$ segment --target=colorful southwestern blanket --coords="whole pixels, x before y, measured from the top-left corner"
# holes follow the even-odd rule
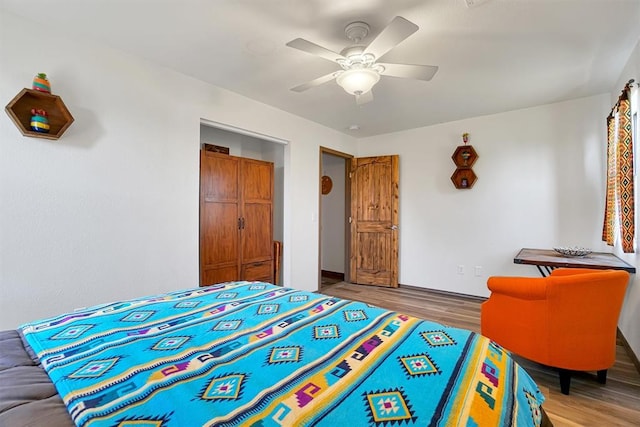
[[[77,426],[185,427],[196,426],[366,426],[539,426],[543,396],[532,379],[500,346],[471,331],[449,327],[362,303],[255,282],[234,282],[102,305],[21,326],[23,333],[55,385]]]

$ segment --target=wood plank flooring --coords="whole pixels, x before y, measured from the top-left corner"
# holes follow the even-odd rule
[[[555,427],[572,426],[640,426],[640,375],[623,347],[618,345],[615,365],[609,370],[606,385],[599,384],[595,378],[595,373],[577,373],[572,376],[570,395],[566,396],[560,393],[558,375],[556,370],[516,356],[516,360],[526,369],[539,386],[547,399],[543,405]],[[449,325],[480,332],[480,307],[482,299],[410,287],[402,287],[394,289],[356,285],[343,282],[331,284],[324,281],[320,293],[370,303],[384,308]]]

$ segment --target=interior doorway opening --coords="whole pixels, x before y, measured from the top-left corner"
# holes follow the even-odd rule
[[[200,126],[200,144],[210,144],[229,148],[229,155],[257,160],[273,162],[274,166],[273,213],[273,240],[283,242],[282,251],[286,250],[284,243],[284,175],[286,141],[281,141],[247,131],[233,128],[217,123],[202,120]],[[283,267],[279,269],[280,278],[274,278],[276,283],[283,283],[283,273],[285,260],[282,259]]]
[[[349,172],[351,155],[322,147],[320,147],[320,219],[319,224],[320,228],[319,251],[319,290],[324,286],[343,281],[349,281],[349,246],[350,238],[349,223],[350,195]]]

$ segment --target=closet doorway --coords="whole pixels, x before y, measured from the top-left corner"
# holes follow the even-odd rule
[[[350,206],[350,192],[349,177],[350,163],[353,156],[320,146],[320,218],[319,225],[320,229],[319,250],[319,290],[322,286],[344,281],[349,281],[349,264],[350,232],[349,224]]]
[[[249,131],[202,119],[200,126],[200,145],[209,144],[229,148],[229,155],[251,159],[267,161],[274,164],[273,185],[273,240],[283,242],[284,226],[284,157],[286,141],[255,134]],[[282,272],[283,268],[280,268],[280,278],[275,278],[276,283],[283,284]],[[287,251],[284,244],[281,251]]]

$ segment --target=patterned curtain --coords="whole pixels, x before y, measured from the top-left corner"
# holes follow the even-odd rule
[[[607,173],[606,192],[605,211],[602,238],[609,246],[614,246],[614,225],[616,181],[616,165],[615,150],[616,146],[615,142],[616,136],[615,131],[616,125],[614,116],[611,113],[607,118],[608,137],[607,142]]]
[[[635,251],[634,242],[635,225],[634,221],[635,211],[634,188],[633,150],[631,108],[629,98],[630,84],[634,81],[630,81],[625,87],[614,109],[607,119],[608,136],[607,141],[607,183],[604,220],[602,238],[608,245],[614,245],[615,223],[619,224],[622,250],[626,253],[631,253]],[[618,215],[616,219],[616,210]]]
[[[617,167],[618,171],[617,178],[617,186],[619,193],[617,198],[618,202],[619,222],[621,228],[622,248],[625,253],[631,253],[635,251],[634,244],[634,233],[635,227],[634,218],[635,214],[633,156],[631,108],[629,99],[627,97],[620,101],[618,121]]]

